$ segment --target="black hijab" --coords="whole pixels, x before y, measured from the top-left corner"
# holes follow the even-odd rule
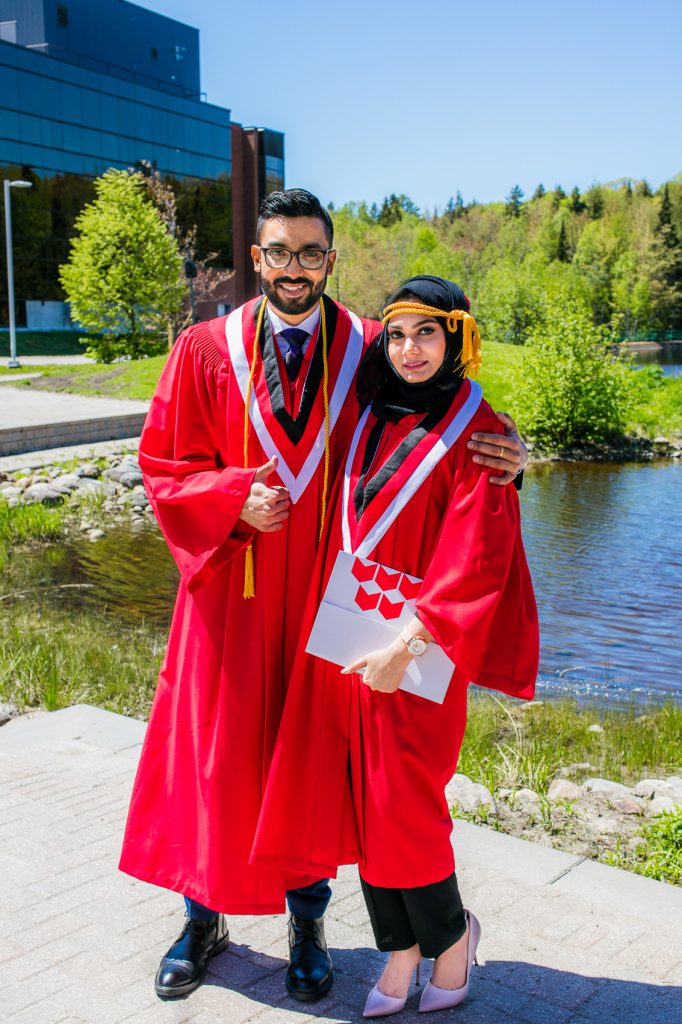
[[[441,411],[445,414],[465,378],[460,367],[462,348],[462,322],[458,321],[454,333],[448,329],[447,323],[443,319],[442,324],[446,337],[446,349],[443,364],[431,378],[421,383],[409,383],[402,378],[391,362],[388,355],[388,324],[384,327],[372,343],[360,363],[357,380],[357,397],[361,406],[371,405],[373,414],[380,419],[396,421],[410,414]],[[442,310],[446,314],[455,309],[469,310],[470,304],[463,290],[457,285],[442,278],[428,275],[420,275],[407,279],[387,301],[387,305],[413,297],[423,304]]]

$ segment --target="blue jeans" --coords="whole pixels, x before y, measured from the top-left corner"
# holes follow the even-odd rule
[[[317,881],[307,886],[287,891],[286,898],[289,911],[295,916],[304,920],[313,920],[323,916],[331,897],[331,889],[329,885],[329,879],[325,878]],[[209,909],[194,900],[184,897],[188,916],[193,920],[202,921],[210,921],[218,912]]]

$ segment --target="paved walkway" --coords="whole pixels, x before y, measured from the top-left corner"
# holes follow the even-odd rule
[[[149,404],[145,402],[19,388],[3,384],[0,390],[0,456],[39,451],[51,448],[128,437],[141,431]]]
[[[286,952],[284,916],[232,918],[230,948],[214,961],[204,986],[183,1001],[160,1002],[151,986],[158,961],[182,925],[178,897],[117,873],[116,864],[128,799],[144,729],[143,723],[84,706],[14,720],[0,729],[0,876],[2,883],[0,938],[0,1020],[20,1024],[246,1024],[299,1024],[360,1021],[365,994],[379,973],[383,957],[375,952],[355,870],[345,868],[336,882],[326,930],[338,976],[327,1000],[310,1007],[287,998],[283,985]],[[682,891],[458,821],[454,836],[461,890],[482,923],[483,936],[469,1000],[458,1010],[438,1014],[438,1020],[477,1024],[677,1024],[682,1018]],[[417,1024],[416,990],[397,1021]]]

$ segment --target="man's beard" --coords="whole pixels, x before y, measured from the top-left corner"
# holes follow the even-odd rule
[[[296,279],[287,277],[279,278],[276,282],[266,281],[262,275],[259,275],[261,289],[274,308],[284,314],[295,316],[311,311],[318,302],[326,287],[327,275],[315,285],[306,279]],[[300,297],[287,297],[277,286],[283,282],[289,284],[303,284],[308,290]]]

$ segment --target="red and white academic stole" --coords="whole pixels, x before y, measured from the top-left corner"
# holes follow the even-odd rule
[[[270,378],[279,375],[259,359],[255,381],[250,393],[249,406],[250,421],[267,458],[278,457],[277,474],[288,489],[293,503],[298,501],[315,474],[325,452],[325,430],[321,394],[316,397],[314,407],[304,429],[299,425],[299,436],[294,440],[286,434],[278,420]],[[361,320],[351,311],[337,306],[339,319],[330,353],[329,429],[332,433],[352,383],[363,349],[363,329]],[[246,401],[255,333],[251,320],[256,303],[250,302],[231,313],[226,320],[225,331],[231,363],[242,397]],[[274,350],[270,355],[270,363],[274,357]]]

